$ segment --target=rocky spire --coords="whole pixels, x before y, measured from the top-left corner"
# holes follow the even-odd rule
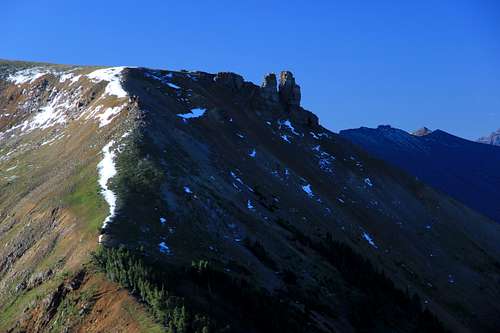
[[[279,97],[280,101],[285,107],[289,111],[297,110],[300,106],[300,101],[301,97],[300,86],[295,83],[295,79],[293,75],[290,71],[282,71],[280,75],[279,90]]]
[[[268,73],[264,78],[264,81],[261,86],[261,93],[263,97],[273,102],[277,102],[279,101],[279,97],[277,87],[277,83],[276,74],[272,73]]]
[[[427,128],[427,127],[423,127],[417,130],[412,133],[415,136],[425,136],[433,132],[433,131]]]

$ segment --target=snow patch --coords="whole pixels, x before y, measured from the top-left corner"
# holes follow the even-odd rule
[[[36,68],[30,68],[18,71],[16,73],[12,74],[7,77],[7,80],[16,84],[16,85],[23,84],[23,83],[30,82],[30,83],[43,76],[50,73],[51,72],[46,69],[45,69],[38,67],[34,67]]]
[[[171,251],[168,245],[163,241],[158,244],[159,250],[161,253],[170,254],[171,254]]]
[[[162,217],[160,217],[160,221],[161,225],[165,225],[166,221],[167,222],[166,218]]]
[[[178,117],[185,119],[197,118],[203,116],[206,111],[206,109],[202,108],[195,108],[190,110],[190,113],[186,114],[177,114]]]
[[[375,248],[377,248],[377,247],[372,238],[368,233],[364,232],[363,233],[363,237],[369,244]]]
[[[320,145],[315,145],[312,149],[315,153],[315,155],[318,159],[318,164],[320,168],[321,169],[326,172],[333,173],[332,165],[335,160],[335,157],[326,152],[322,150]]]
[[[193,194],[192,193],[191,189],[187,186],[184,186],[184,192],[189,194]]]
[[[66,117],[64,112],[73,106],[70,103],[67,95],[63,93],[59,93],[46,106],[39,108],[40,111],[35,115],[31,121],[25,121],[22,125],[21,131],[32,130],[38,128],[44,129],[48,128],[57,124],[66,124]]]
[[[162,82],[164,84],[176,90],[182,89],[181,87],[168,81],[168,79],[174,78],[172,73],[168,73],[162,76],[161,75],[160,73],[156,72],[157,73],[145,72],[145,76],[149,77]]]
[[[286,120],[279,123],[280,126],[284,126],[291,130],[291,132],[295,135],[299,135],[301,134],[297,132],[289,120]]]
[[[109,95],[113,95],[119,98],[127,97],[127,92],[123,88],[121,83],[122,75],[122,71],[127,67],[112,67],[95,70],[85,76],[95,82],[108,81],[108,83],[105,89],[105,94]]]
[[[249,157],[254,158],[256,157],[256,150],[254,149],[249,153]]]
[[[307,185],[303,185],[302,188],[303,191],[306,192],[309,197],[313,197],[314,195],[310,184],[305,184]]]
[[[251,210],[255,210],[255,208],[252,203],[251,200],[248,200],[247,203],[247,208]]]
[[[105,230],[108,225],[111,221],[115,214],[116,204],[116,196],[114,192],[108,187],[108,182],[111,178],[115,176],[117,172],[114,162],[115,152],[111,150],[111,146],[114,145],[114,141],[110,141],[102,150],[103,158],[97,167],[98,169],[99,178],[98,182],[101,188],[101,193],[103,196],[109,207],[109,214],[104,221],[102,226],[102,230]]]
[[[168,82],[165,82],[165,84],[172,88],[177,90],[180,89],[181,89],[181,87],[172,83]]]
[[[102,113],[96,116],[95,118],[99,120],[99,127],[103,127],[106,126],[111,123],[114,118],[124,109],[126,105],[119,105],[121,106],[111,107],[113,108],[108,108]]]
[[[71,81],[70,85],[75,83],[83,76],[81,75],[75,75],[74,73],[70,72],[68,73],[66,73],[60,76],[60,83],[63,83],[69,80]]]
[[[314,132],[309,132],[312,137],[317,140],[320,139]]]
[[[373,185],[370,179],[371,178],[365,178],[364,181],[364,183],[370,187],[374,186]]]

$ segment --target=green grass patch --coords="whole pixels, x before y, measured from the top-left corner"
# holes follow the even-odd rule
[[[91,170],[89,166],[87,168],[78,173],[73,180],[73,184],[69,189],[69,193],[63,197],[63,202],[80,220],[85,222],[83,230],[90,233],[95,233],[99,231],[109,209],[100,192],[101,189],[98,183],[98,176],[97,171],[95,168]]]

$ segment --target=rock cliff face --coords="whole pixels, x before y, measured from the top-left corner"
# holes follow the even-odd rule
[[[262,86],[261,95],[262,95],[264,99],[268,100],[274,103],[279,102],[279,97],[277,87],[277,81],[276,76],[274,73],[270,73],[265,76],[261,88]]]
[[[32,63],[0,62],[0,244],[0,331],[23,332],[83,331],[88,332],[158,332],[170,330],[193,332],[270,332],[443,331],[437,320],[454,332],[496,331],[499,326],[498,316],[500,240],[500,226],[403,172],[375,159],[343,138],[320,126],[316,115],[300,107],[300,89],[290,72],[282,72],[278,89],[275,75],[267,76],[261,88],[233,73],[211,73],[128,68],[73,67]]]

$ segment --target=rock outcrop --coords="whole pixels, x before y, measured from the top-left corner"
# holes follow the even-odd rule
[[[214,78],[214,82],[220,83],[228,87],[233,91],[238,91],[242,88],[244,84],[244,80],[242,76],[235,73],[229,72],[218,72]]]
[[[412,135],[417,136],[425,136],[434,132],[426,127],[423,127],[411,133]]]
[[[296,84],[295,79],[293,75],[290,71],[282,71],[280,75],[279,90],[279,97],[280,101],[286,109],[288,111],[292,111],[297,110],[300,106],[301,95],[300,86]]]
[[[279,97],[277,87],[277,81],[276,74],[272,73],[268,73],[264,78],[264,81],[261,86],[261,94],[263,98],[272,102],[277,102],[279,101]]]

